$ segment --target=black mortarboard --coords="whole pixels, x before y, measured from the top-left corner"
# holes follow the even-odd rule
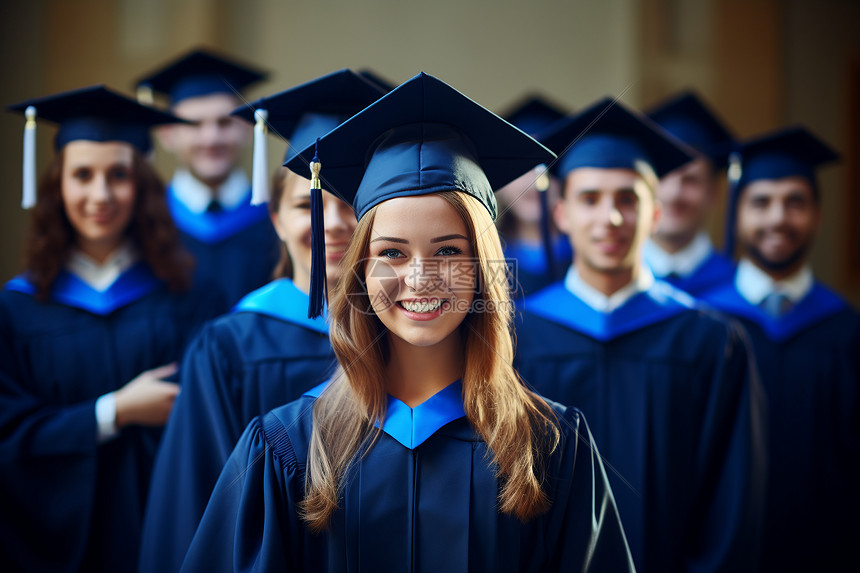
[[[285,165],[300,151],[353,115],[366,107],[385,94],[383,90],[353,71],[345,69],[321,77],[284,91],[260,99],[236,109],[232,114],[257,124],[255,131],[253,176],[254,204],[268,200],[268,170],[266,164],[265,133],[267,127],[289,142],[284,160]],[[307,175],[307,167],[303,166],[300,172]]]
[[[35,203],[35,121],[37,117],[60,125],[53,144],[58,151],[71,141],[83,140],[99,142],[119,141],[131,144],[145,154],[153,148],[149,132],[154,125],[185,122],[170,114],[142,105],[131,99],[110,90],[101,85],[97,85],[25,101],[9,106],[8,110],[24,114],[26,118],[24,152],[24,199],[21,206],[28,208]]]
[[[533,136],[544,131],[552,124],[566,116],[568,112],[550,101],[543,96],[536,94],[531,94],[509,108],[500,115],[507,121],[523,131]]]
[[[693,159],[692,151],[645,116],[628,108],[613,98],[604,98],[579,113],[557,122],[539,136],[540,141],[559,154],[559,160],[551,169],[563,178],[572,170],[581,167],[634,169],[637,161],[648,162],[659,178]]]
[[[138,87],[147,86],[153,91],[166,94],[170,99],[171,105],[174,105],[183,99],[219,93],[237,94],[248,86],[265,78],[267,73],[206,50],[199,49],[191,52],[154,71],[137,81]]]
[[[646,113],[652,120],[681,141],[709,158],[718,169],[726,168],[729,154],[734,143],[734,137],[725,125],[709,107],[693,92],[685,91],[669,100],[662,102]]]
[[[359,69],[357,73],[387,93],[396,87],[396,85],[379,75],[374,71],[367,68]]]
[[[309,164],[322,162],[322,178],[328,189],[352,204],[359,220],[371,207],[391,198],[458,190],[477,198],[495,219],[497,209],[494,191],[536,165],[550,162],[555,156],[535,140],[435,77],[420,73],[348,120],[319,140],[317,146],[309,146],[286,165],[299,174]],[[325,269],[313,264],[310,314],[321,312]],[[321,252],[322,228],[318,226],[312,233],[316,254]]]

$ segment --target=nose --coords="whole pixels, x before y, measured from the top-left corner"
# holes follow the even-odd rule
[[[680,175],[670,174],[665,177],[660,181],[658,197],[663,203],[669,203],[677,199],[681,196],[682,187],[681,183],[682,179]]]
[[[350,207],[338,199],[332,198],[324,204],[324,227],[325,233],[337,235],[350,231],[349,219],[355,220],[351,207]]]
[[[777,225],[784,223],[787,217],[787,211],[782,201],[771,201],[768,210],[768,219],[770,224]]]
[[[602,201],[602,214],[603,220],[613,227],[619,227],[623,222],[623,218],[613,198],[611,197],[605,197]]]
[[[110,200],[113,194],[113,191],[109,182],[105,174],[101,173],[95,176],[92,182],[90,195],[90,199],[96,202],[106,202]]]
[[[415,256],[405,268],[403,280],[405,286],[412,292],[432,291],[437,290],[438,286],[441,282],[439,261],[432,259],[426,259]]]

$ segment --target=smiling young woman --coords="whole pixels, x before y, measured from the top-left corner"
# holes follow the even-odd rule
[[[201,323],[215,315],[222,304],[216,292],[191,288],[191,258],[180,246],[179,235],[168,213],[163,184],[144,157],[151,149],[149,127],[179,119],[140,105],[100,86],[29,101],[12,109],[37,108],[39,117],[59,123],[55,158],[41,181],[33,213],[24,274],[8,282],[0,296],[0,451],[0,504],[5,508],[2,517],[4,566],[16,570],[135,571],[140,531],[151,467],[160,434],[172,408],[179,387],[168,380],[188,341]]]
[[[331,379],[296,400],[252,421],[225,465],[184,562],[184,571],[242,568],[306,571],[482,571],[631,570],[631,559],[600,458],[581,413],[545,401],[527,388],[512,366],[512,313],[507,277],[496,269],[504,260],[495,225],[496,202],[492,191],[536,164],[552,160],[550,151],[437,79],[421,73],[320,139],[318,145],[328,186],[352,202],[359,222],[342,262],[344,272],[330,299],[330,336],[339,366]],[[286,165],[295,171],[317,163],[312,145]],[[319,269],[312,269],[311,292],[323,286]]]

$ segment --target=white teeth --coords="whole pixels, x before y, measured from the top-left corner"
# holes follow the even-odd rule
[[[411,312],[422,313],[432,312],[438,309],[441,305],[442,301],[438,299],[429,302],[425,301],[421,302],[405,301],[400,301],[403,308]]]

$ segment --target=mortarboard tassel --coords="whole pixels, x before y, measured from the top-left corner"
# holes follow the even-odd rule
[[[318,157],[318,149],[319,137],[315,145],[314,156],[310,164],[311,174],[311,274],[310,284],[308,318],[315,318],[321,315],[327,293],[324,233],[324,220],[321,183],[319,175],[322,167]]]
[[[267,160],[267,127],[268,111],[264,109],[259,109],[255,111],[255,118],[252,171],[252,193],[251,204],[256,205],[268,202],[270,196],[269,191]]]
[[[541,227],[541,237],[546,263],[546,275],[549,277],[555,277],[555,265],[552,241],[550,230],[550,217],[548,192],[550,185],[550,181],[546,165],[541,165],[536,168],[540,173],[535,182],[535,186],[539,194],[541,217],[540,223]]]
[[[728,181],[728,195],[729,199],[724,228],[724,240],[723,255],[732,260],[734,259],[735,243],[735,232],[737,212],[738,194],[740,190],[738,187],[742,173],[742,164],[739,152],[732,152],[729,157],[729,166],[727,175]]]
[[[32,208],[36,202],[36,117],[37,113],[35,107],[30,106],[25,109],[25,116],[26,120],[24,132],[23,151],[23,193],[21,207],[24,209]]]
[[[154,104],[154,97],[153,90],[150,84],[146,83],[143,83],[138,85],[136,92],[136,98],[139,103],[150,106]]]

